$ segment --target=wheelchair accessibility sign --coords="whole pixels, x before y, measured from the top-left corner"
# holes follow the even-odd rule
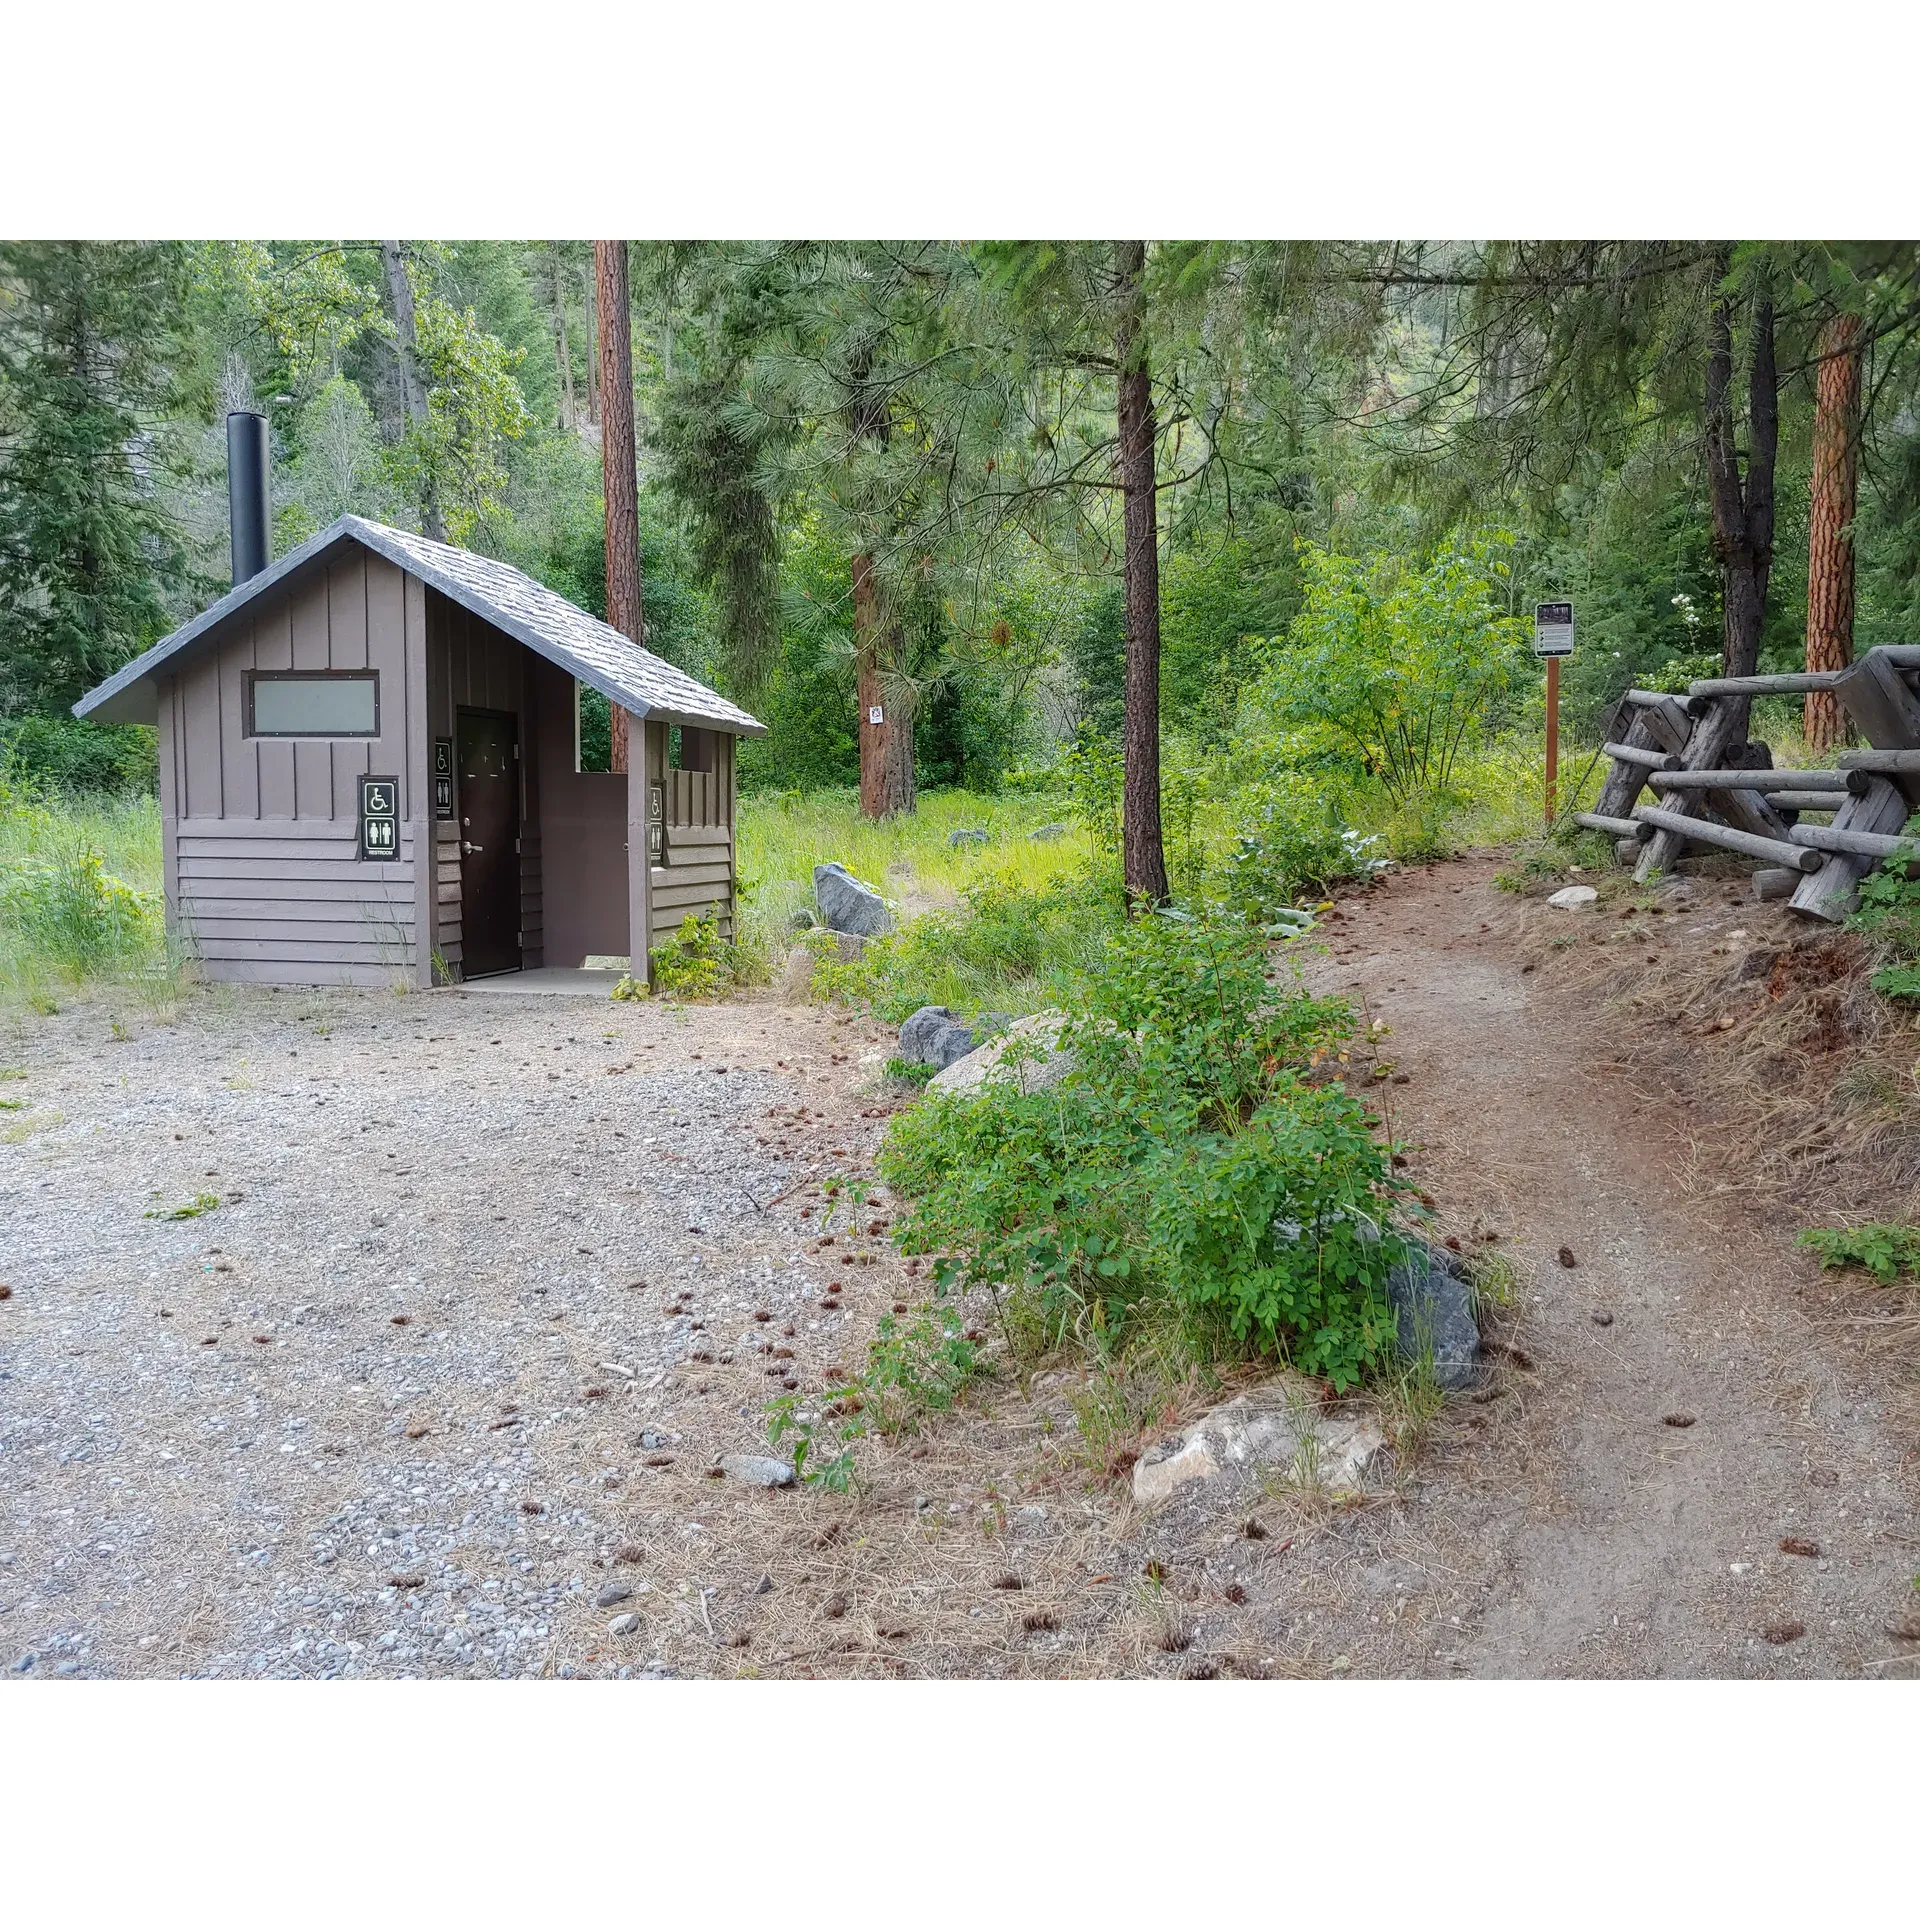
[[[399,857],[398,816],[398,777],[392,776],[360,775],[359,780],[360,823],[359,858],[366,860],[395,861]]]

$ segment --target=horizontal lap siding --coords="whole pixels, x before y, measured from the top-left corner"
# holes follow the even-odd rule
[[[457,821],[435,822],[436,880],[435,941],[442,958],[454,976],[458,977],[462,948],[460,835]]]
[[[353,822],[342,823],[328,833],[292,832],[285,821],[180,821],[178,833],[178,923],[210,979],[236,981],[388,984],[415,960],[413,830],[402,826],[402,859],[387,863],[359,861]]]

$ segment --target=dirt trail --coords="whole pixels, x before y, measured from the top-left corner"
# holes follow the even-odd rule
[[[1447,1663],[1472,1675],[1914,1674],[1915,1646],[1887,1631],[1913,1608],[1920,1529],[1914,1510],[1912,1431],[1895,1410],[1902,1360],[1869,1357],[1842,1330],[1855,1290],[1817,1274],[1786,1226],[1758,1226],[1693,1168],[1669,1106],[1598,1066],[1607,1013],[1526,963],[1549,911],[1495,891],[1496,857],[1477,855],[1406,874],[1345,907],[1315,984],[1363,992],[1409,1082],[1397,1087],[1396,1128],[1414,1143],[1413,1172],[1439,1204],[1446,1231],[1493,1230],[1525,1276],[1506,1337],[1532,1364],[1498,1363],[1503,1417],[1483,1422],[1450,1409],[1420,1470],[1419,1530],[1449,1562],[1468,1610]],[[1673,944],[1710,943],[1760,916],[1725,886],[1694,888],[1693,918],[1665,922]],[[1567,933],[1588,938],[1593,916],[1564,915]],[[1817,1544],[1817,1557],[1782,1551],[1784,1537]]]

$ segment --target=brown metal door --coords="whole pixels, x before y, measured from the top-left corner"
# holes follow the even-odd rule
[[[516,719],[510,714],[462,709],[457,716],[458,813],[461,835],[462,969],[466,978],[515,970],[520,967],[520,867],[517,841],[520,817]]]

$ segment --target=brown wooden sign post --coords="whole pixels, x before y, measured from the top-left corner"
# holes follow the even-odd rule
[[[1534,653],[1546,660],[1546,703],[1544,825],[1551,832],[1557,818],[1559,667],[1560,658],[1572,654],[1574,639],[1573,606],[1568,602],[1538,604],[1536,610]]]

